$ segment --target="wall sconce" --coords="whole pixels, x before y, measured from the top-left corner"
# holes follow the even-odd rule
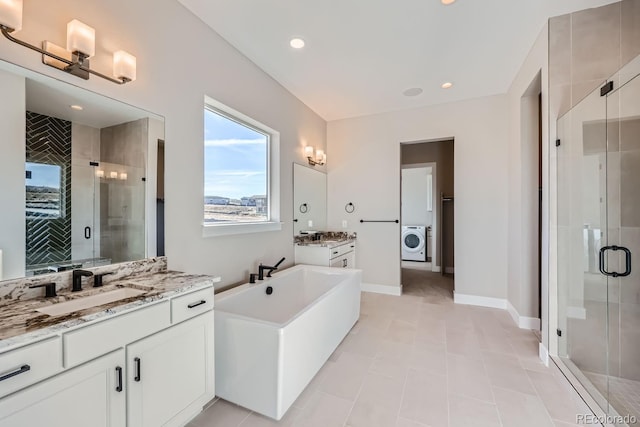
[[[307,157],[309,164],[313,166],[318,165],[324,165],[326,162],[326,155],[322,149],[315,150],[315,157],[314,154],[314,146],[305,146],[305,156]]]
[[[0,0],[0,29],[3,35],[11,41],[41,54],[43,63],[87,80],[92,74],[118,84],[123,84],[136,80],[136,57],[123,51],[115,52],[113,58],[114,78],[90,69],[90,59],[95,53],[95,29],[77,20],[73,20],[67,24],[67,44],[66,49],[47,41],[43,41],[42,49],[13,37],[10,33],[19,31],[22,27],[22,20],[23,0]]]
[[[96,176],[99,178],[104,178],[105,176],[105,171],[103,170],[97,170],[96,172]]]

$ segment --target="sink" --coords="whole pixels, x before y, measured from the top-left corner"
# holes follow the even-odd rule
[[[111,291],[80,298],[39,308],[35,311],[52,316],[57,316],[67,314],[86,309],[141,295],[148,291],[130,288],[122,288]]]

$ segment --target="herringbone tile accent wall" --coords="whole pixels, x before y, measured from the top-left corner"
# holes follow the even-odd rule
[[[27,267],[37,264],[65,261],[71,259],[71,161],[72,123],[67,121],[27,111],[26,118],[26,162],[56,165],[61,167],[62,180],[60,190],[60,216],[56,218],[35,218],[33,214],[27,215],[26,226],[26,263]]]

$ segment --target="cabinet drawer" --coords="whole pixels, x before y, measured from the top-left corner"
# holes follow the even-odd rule
[[[355,242],[349,242],[349,243],[335,247],[330,249],[330,259],[343,256],[345,254],[354,250],[355,248]]]
[[[207,288],[174,298],[171,301],[172,323],[175,324],[213,309],[214,305],[214,288],[212,287]]]
[[[0,393],[0,397],[4,396],[56,374],[62,370],[62,349],[61,338],[59,336],[4,353],[0,354]]]
[[[64,365],[66,369],[97,357],[154,333],[160,330],[170,326],[170,301],[164,301],[149,307],[138,309],[126,314],[107,319],[101,322],[67,333],[63,334],[64,352]]]

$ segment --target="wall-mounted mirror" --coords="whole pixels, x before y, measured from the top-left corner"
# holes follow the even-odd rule
[[[164,120],[160,116],[11,64],[0,62],[0,88],[4,101],[0,107],[0,153],[0,280],[6,280],[75,268],[88,267],[140,259],[156,254],[156,212],[157,182],[158,148],[164,138]]]
[[[327,191],[326,174],[317,170],[298,164],[293,164],[294,197],[293,211],[294,225],[294,235],[298,235],[302,232],[311,231],[326,231],[327,225]]]

